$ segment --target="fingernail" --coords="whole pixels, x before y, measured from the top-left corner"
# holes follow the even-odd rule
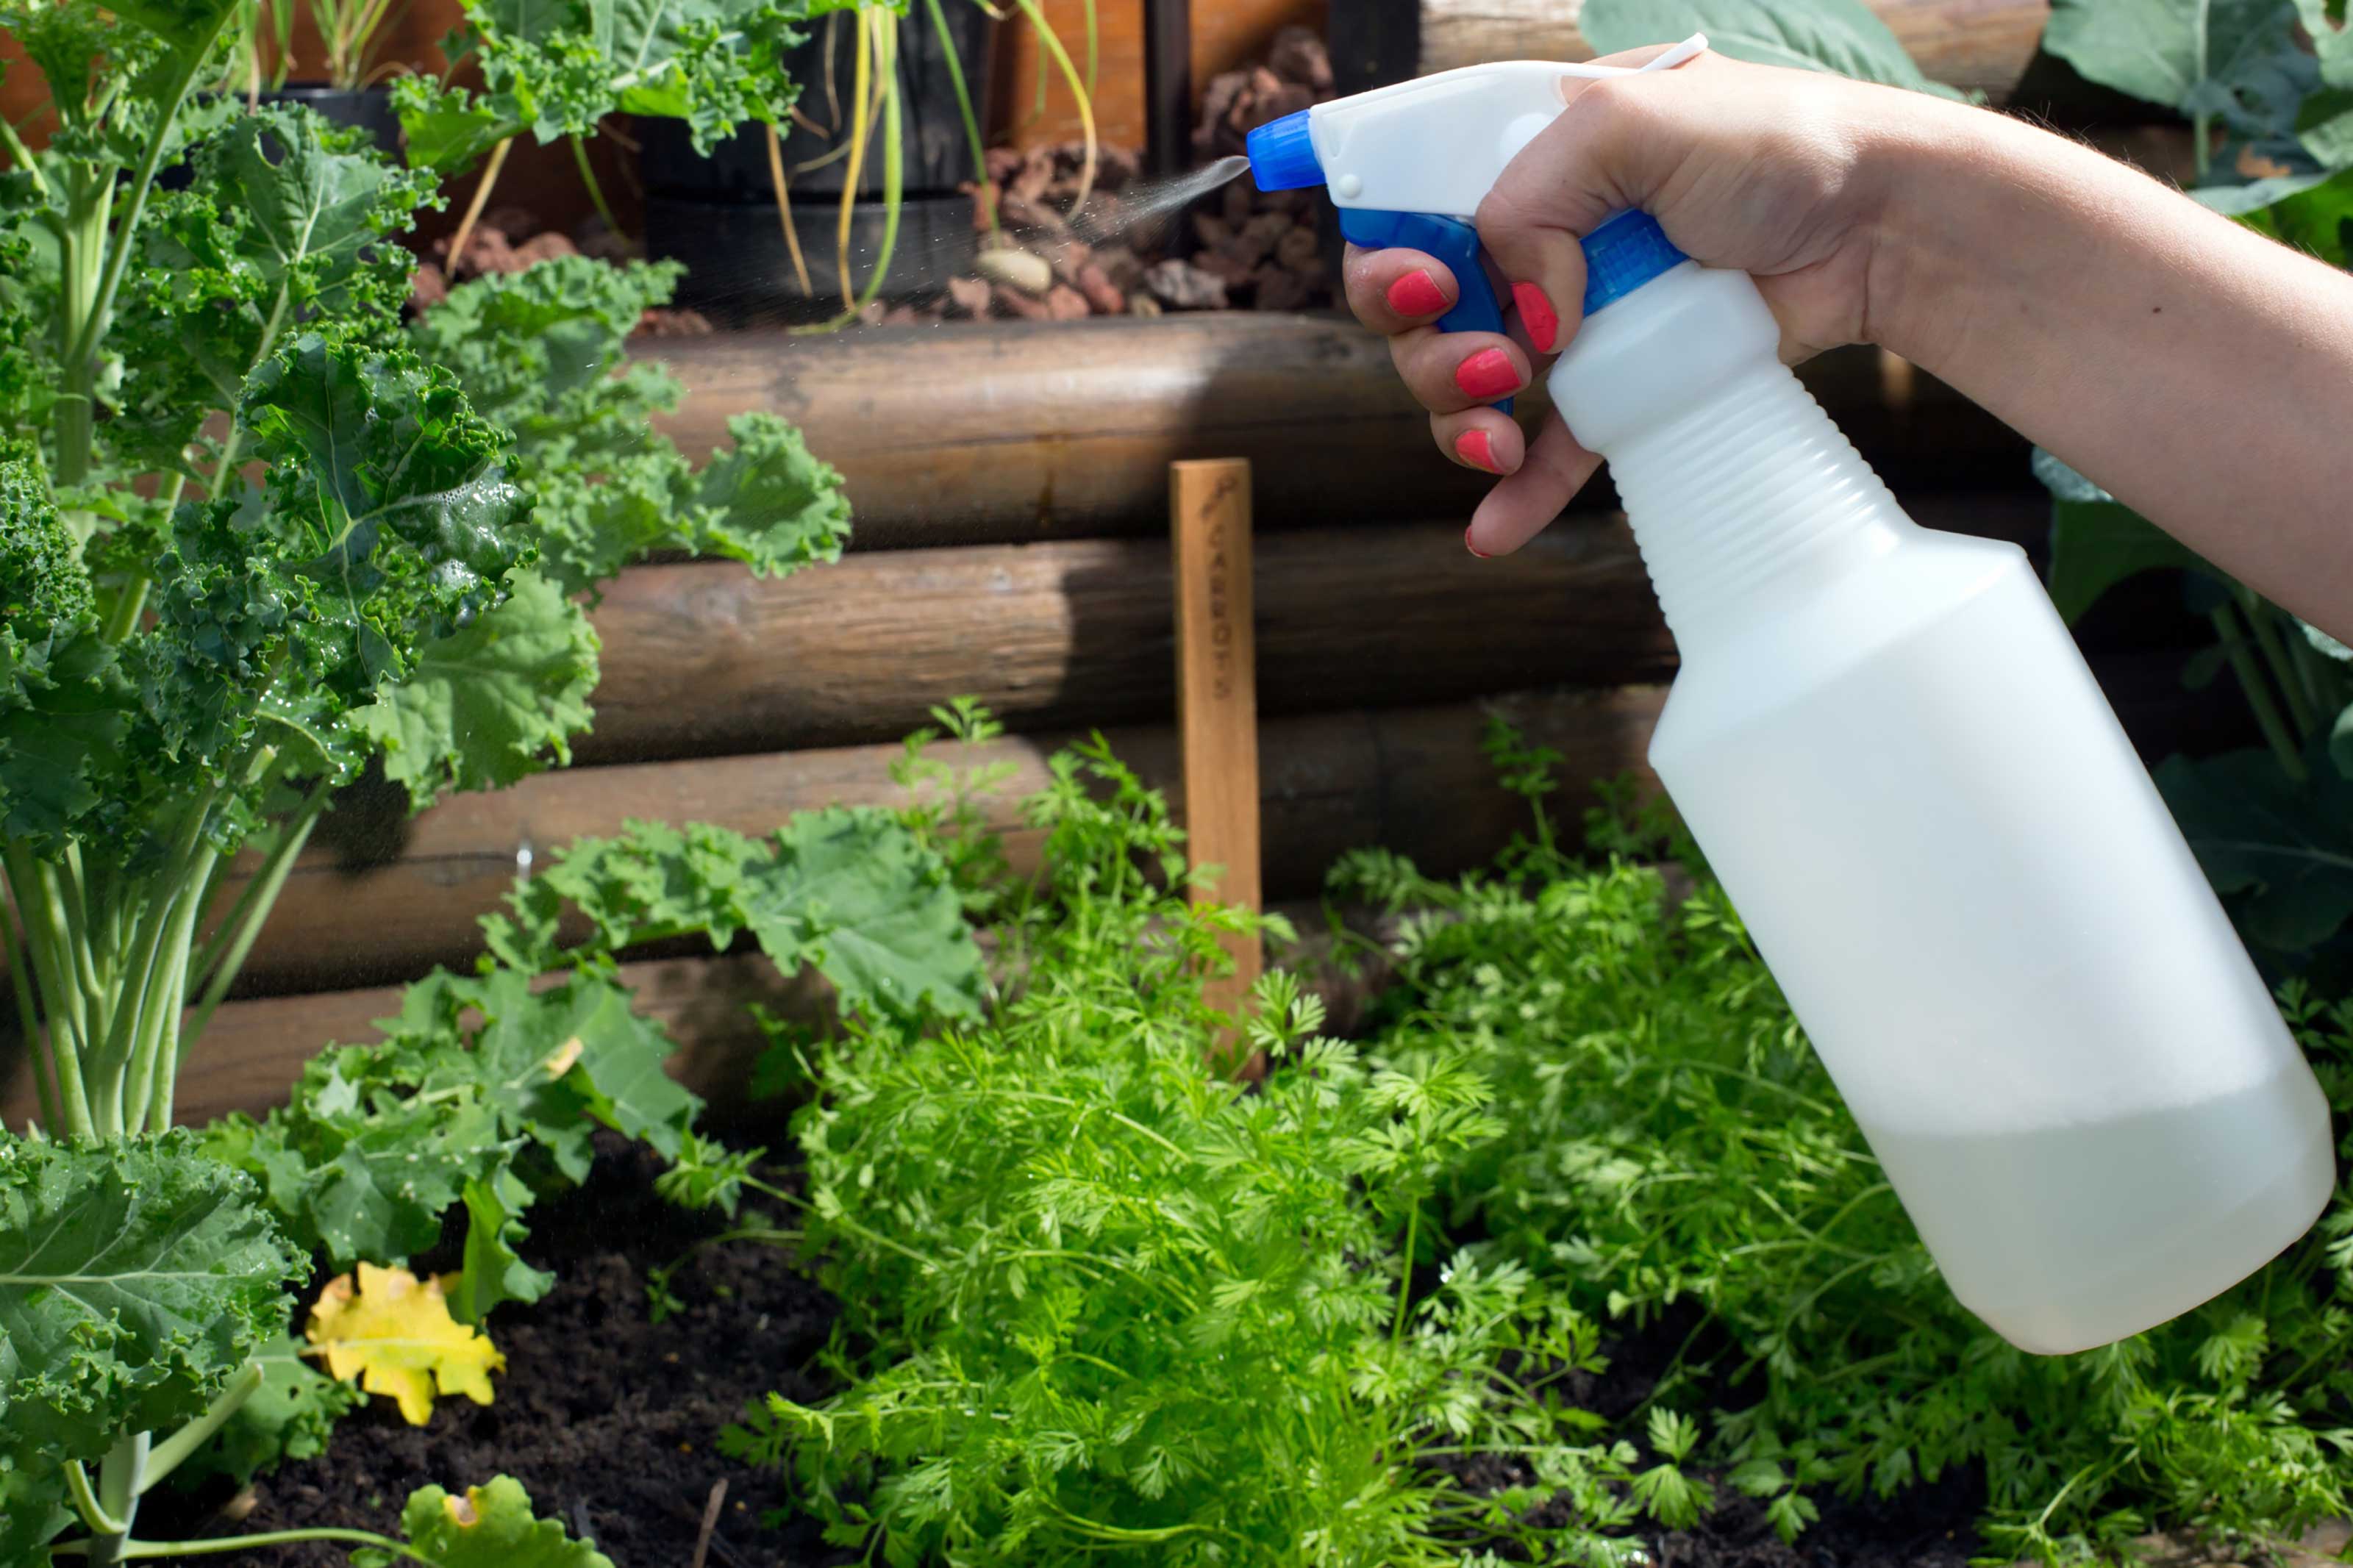
[[[1485,552],[1479,551],[1471,540],[1471,529],[1466,527],[1464,537],[1465,549],[1475,557],[1483,560],[1493,558]]]
[[[1387,289],[1386,298],[1392,310],[1403,317],[1419,317],[1439,313],[1447,308],[1446,298],[1428,270],[1417,269],[1399,278]]]
[[[1459,435],[1452,445],[1456,454],[1464,461],[1485,471],[1500,473],[1501,469],[1493,454],[1491,437],[1487,431],[1473,428]]]
[[[1517,311],[1534,346],[1540,353],[1551,353],[1558,334],[1558,317],[1543,290],[1534,283],[1522,282],[1514,284],[1513,292]]]
[[[1510,357],[1501,348],[1489,348],[1473,354],[1460,363],[1454,374],[1458,385],[1466,395],[1482,402],[1492,401],[1515,392],[1521,384],[1519,374]]]

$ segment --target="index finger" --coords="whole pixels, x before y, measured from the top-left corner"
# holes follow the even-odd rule
[[[1460,296],[1458,281],[1447,265],[1422,252],[1403,248],[1364,249],[1351,244],[1346,248],[1342,277],[1351,311],[1370,330],[1388,337],[1429,323],[1453,307]]]

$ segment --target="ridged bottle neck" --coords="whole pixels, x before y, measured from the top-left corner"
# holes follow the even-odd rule
[[[1618,440],[1605,455],[1669,626],[1686,658],[1728,635],[1752,616],[1791,607],[1788,602],[1893,548],[1910,524],[1886,487],[1788,368],[1768,359],[1727,378],[1678,416]]]

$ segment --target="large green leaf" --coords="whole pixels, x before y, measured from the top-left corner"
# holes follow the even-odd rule
[[[406,788],[416,809],[427,807],[445,791],[502,788],[550,763],[569,763],[569,741],[589,729],[594,715],[586,700],[598,678],[598,640],[583,610],[534,570],[509,574],[510,597],[466,627],[423,648],[409,677],[385,688],[376,702],[353,712],[352,721],[384,753],[385,776]]]
[[[1610,54],[1648,44],[1675,41],[1695,33],[1705,33],[1711,47],[1735,58],[1764,64],[1814,69],[1954,98],[1959,93],[1924,76],[1888,26],[1861,0],[1807,0],[1795,4],[1773,4],[1764,0],[1588,0],[1577,16],[1579,29],[1597,53]]]
[[[308,1265],[277,1230],[249,1178],[199,1156],[194,1135],[177,1131],[156,1139],[74,1145],[0,1136],[0,1426],[63,1458],[95,1458],[126,1433],[172,1427],[199,1415],[256,1346],[285,1327],[288,1284],[304,1277]]]
[[[693,933],[725,950],[739,931],[749,930],[771,961],[786,973],[811,963],[836,985],[845,1010],[914,1017],[930,1009],[965,1016],[976,1011],[982,977],[979,957],[945,864],[890,814],[871,809],[838,808],[797,816],[768,843],[711,826],[630,822],[618,838],[579,840],[560,851],[549,867],[509,893],[510,915],[485,920],[492,949],[507,963],[529,972],[558,961],[557,925],[567,906],[587,915],[594,931],[589,952],[607,952]]]
[[[2241,217],[2247,226],[2338,268],[2346,267],[2353,255],[2353,167],[2283,195]],[[2353,113],[2347,114],[2347,159],[2353,162]]]
[[[663,1065],[676,1047],[657,1024],[634,1013],[629,991],[601,973],[573,973],[555,985],[536,986],[529,971],[496,966],[475,979],[443,978],[443,994],[426,1010],[411,1006],[392,1026],[391,1038],[413,1059],[413,1082],[428,1098],[461,1083],[475,1088],[513,1134],[536,1140],[576,1179],[587,1170],[590,1116],[671,1156],[701,1101],[667,1076]],[[480,1019],[470,1035],[464,1028],[469,1016]],[[422,1030],[416,1026],[427,1016],[435,1021]]]
[[[2298,16],[2313,46],[2322,81],[2334,88],[2353,88],[2353,33],[2343,0],[2295,0]]]
[[[413,1492],[402,1512],[403,1529],[413,1552],[440,1568],[613,1568],[612,1561],[596,1550],[592,1542],[572,1541],[561,1522],[539,1521],[533,1513],[531,1499],[520,1483],[501,1475],[457,1497],[435,1485]],[[353,1568],[399,1568],[415,1560],[371,1547],[353,1554]]]
[[[933,1008],[950,1015],[977,1016],[983,976],[978,952],[964,918],[961,900],[938,858],[887,814],[838,807],[797,816],[776,835],[776,858],[754,876],[754,932],[771,953],[807,952],[840,994],[845,1009],[904,1017]]]
[[[2042,44],[2089,79],[2186,114],[2214,117],[2251,139],[2293,132],[2294,116],[2313,79],[2311,60],[2295,45],[2296,0],[2054,0]]]
[[[2235,896],[2234,913],[2250,942],[2282,954],[2303,953],[2335,932],[2353,915],[2353,784],[2319,757],[2306,785],[2288,778],[2267,749],[2244,749],[2198,761],[2171,757],[2155,771],[2156,781],[2210,879],[2220,892]]]
[[[185,49],[208,46],[218,33],[225,19],[235,7],[236,0],[110,0],[108,9],[118,16],[144,28]]]
[[[2073,624],[2113,585],[2142,572],[2178,567],[2214,573],[2204,561],[2088,479],[2048,453],[2037,448],[2033,459],[2034,473],[2053,494],[2052,549],[2048,587],[2054,604],[2067,623]]]

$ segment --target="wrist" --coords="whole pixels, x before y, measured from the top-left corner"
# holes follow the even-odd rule
[[[1987,314],[2013,279],[2021,247],[2040,242],[2044,227],[2030,211],[2054,163],[2073,163],[2074,154],[2105,165],[2098,153],[1986,109],[1934,100],[1886,128],[1862,158],[1873,199],[1863,321],[1866,339],[1948,381],[1972,351],[1972,339],[2002,318]]]

